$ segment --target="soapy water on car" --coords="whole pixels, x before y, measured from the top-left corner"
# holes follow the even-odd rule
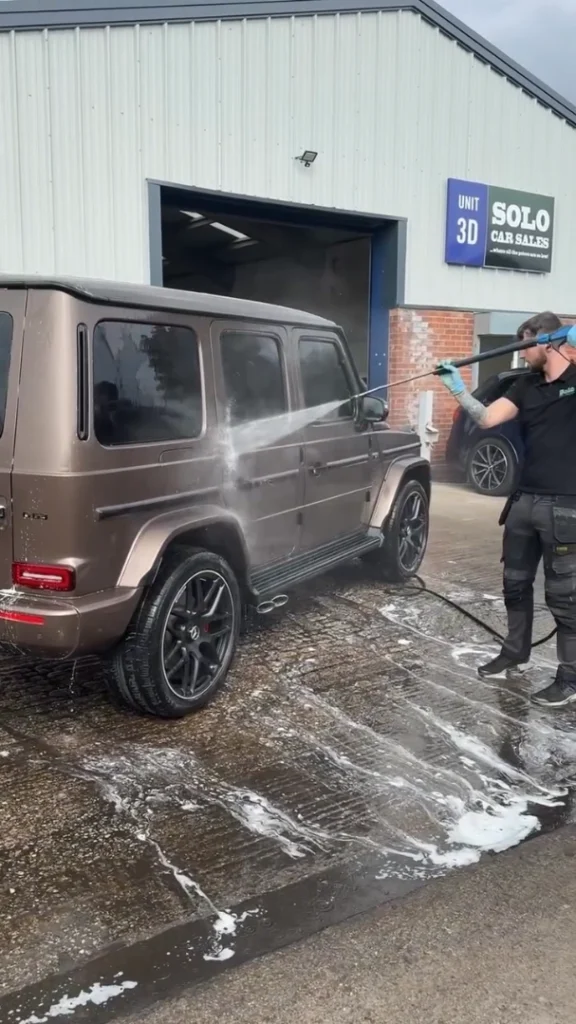
[[[357,401],[372,394],[433,375],[439,375],[436,368],[419,374],[370,389],[345,399],[340,399],[314,406],[234,425],[229,424],[230,410],[228,410],[228,420],[221,433],[221,442],[232,485],[239,457],[280,441],[310,424],[321,420],[335,412],[343,406]],[[506,640],[498,631],[457,602],[440,593],[429,588],[421,576],[415,576],[415,586],[403,586],[404,590],[416,590],[438,599],[467,618],[502,643]],[[553,638],[557,631],[555,627],[550,633],[532,644],[532,649],[538,648]],[[491,353],[482,353],[484,358],[519,349],[517,344],[513,346],[506,346]],[[462,365],[481,360],[479,356],[456,361]]]

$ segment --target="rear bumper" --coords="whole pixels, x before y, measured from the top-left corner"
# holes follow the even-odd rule
[[[123,636],[139,601],[141,591],[124,588],[116,589],[67,600],[57,595],[33,595],[15,590],[0,592],[0,644],[18,648],[19,650],[50,658],[64,658],[90,653],[111,647]]]

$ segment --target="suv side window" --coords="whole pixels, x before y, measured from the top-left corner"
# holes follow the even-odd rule
[[[102,321],[96,325],[93,338],[94,428],[96,437],[102,445],[115,446],[154,443],[196,438],[201,434],[203,426],[203,398],[197,336],[191,328],[123,321]]]
[[[0,437],[3,432],[6,410],[11,350],[13,327],[13,320],[10,314],[4,312],[0,312]]]
[[[287,398],[280,340],[272,335],[235,331],[222,332],[220,340],[221,360],[230,424],[235,425],[249,421],[271,417],[287,412]]]
[[[329,419],[352,418],[353,412],[350,399],[354,394],[351,379],[344,360],[342,349],[335,341],[324,339],[301,338],[299,344],[299,357],[305,408],[310,408],[340,401],[342,403],[330,413]]]

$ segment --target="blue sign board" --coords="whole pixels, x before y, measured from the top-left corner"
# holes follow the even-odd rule
[[[552,197],[458,179],[448,179],[445,260],[450,264],[473,267],[488,267],[540,273],[551,272],[555,203]]]
[[[447,263],[476,267],[483,267],[485,263],[489,192],[489,187],[483,184],[455,179],[448,179],[446,246],[445,258]]]

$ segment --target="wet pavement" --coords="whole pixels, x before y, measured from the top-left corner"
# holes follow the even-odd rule
[[[384,587],[361,566],[353,566],[301,590],[281,612],[250,624],[228,685],[211,707],[181,723],[165,723],[121,713],[109,705],[105,691],[106,666],[95,660],[55,666],[5,659],[0,666],[1,884],[0,1023],[35,1024],[56,1018],[105,1021],[190,981],[204,979],[235,964],[407,892],[432,879],[571,821],[576,743],[576,711],[547,712],[531,707],[527,695],[547,682],[554,668],[554,647],[540,647],[526,676],[502,684],[478,681],[474,668],[496,648],[484,631],[429,594]],[[432,544],[423,574],[428,584],[500,628],[498,504],[454,488],[436,487]],[[544,636],[551,625],[544,609],[538,614],[537,633]]]

